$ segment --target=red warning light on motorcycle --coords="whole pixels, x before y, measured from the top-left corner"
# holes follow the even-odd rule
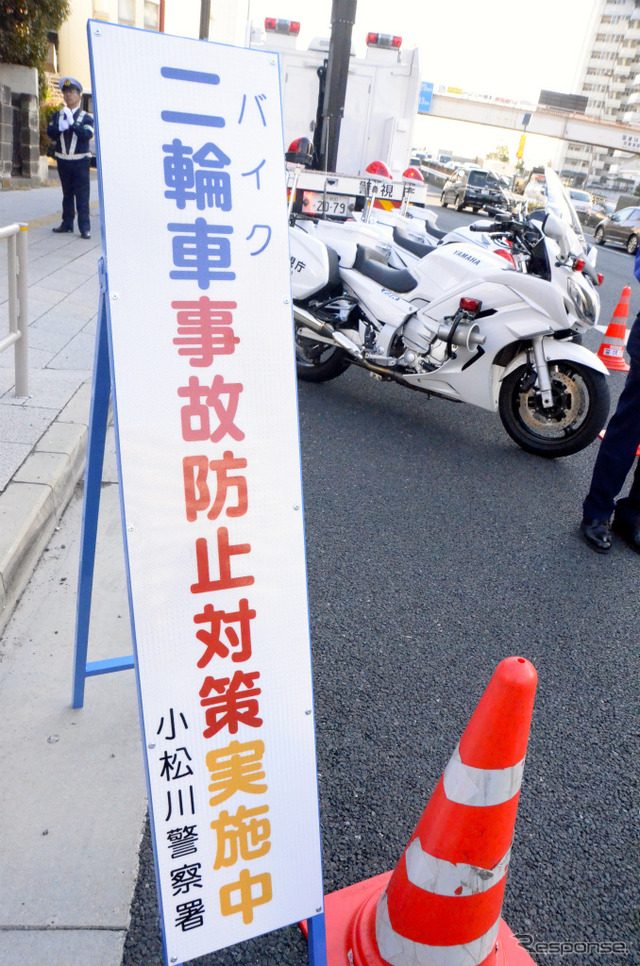
[[[463,297],[460,301],[460,307],[463,311],[474,314],[480,311],[482,305],[481,301],[473,298]]]

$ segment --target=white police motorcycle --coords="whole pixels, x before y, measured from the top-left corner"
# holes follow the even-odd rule
[[[608,372],[597,356],[575,341],[575,336],[594,326],[599,316],[598,279],[587,254],[576,215],[556,174],[547,172],[547,208],[526,218],[505,214],[473,226],[481,243],[464,238],[432,249],[408,267],[394,269],[390,246],[372,224],[346,226],[295,218],[290,228],[291,275],[298,377],[315,383],[335,378],[354,363],[377,377],[437,396],[499,412],[505,431],[526,451],[549,458],[573,455],[593,441],[605,424],[609,408]]]

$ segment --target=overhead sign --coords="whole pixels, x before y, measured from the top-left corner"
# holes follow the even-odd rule
[[[539,95],[538,104],[540,106],[548,107],[571,113],[585,113],[588,105],[589,97],[582,95],[575,95],[567,94],[546,90],[541,90]]]
[[[285,172],[277,56],[92,21],[88,24],[97,133],[119,463],[135,652],[166,958],[181,963],[318,913],[323,904],[294,357],[291,315]]]
[[[434,87],[433,83],[422,82],[420,92],[418,108],[418,114],[425,114],[430,112]]]

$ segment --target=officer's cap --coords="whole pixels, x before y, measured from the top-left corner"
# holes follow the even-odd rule
[[[81,93],[83,89],[81,83],[76,79],[72,77],[64,77],[60,78],[59,85],[61,91],[64,92],[68,91],[74,88],[78,90],[79,93]]]

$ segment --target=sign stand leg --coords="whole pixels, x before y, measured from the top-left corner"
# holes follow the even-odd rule
[[[103,259],[99,260],[100,294],[92,384],[92,396],[88,438],[77,598],[72,707],[76,709],[83,706],[85,679],[90,676],[134,667],[132,656],[87,663],[88,640],[95,559],[96,539],[111,385],[106,306],[107,293]]]
[[[324,911],[308,919],[307,923],[308,927],[308,939],[307,941],[309,966],[327,966],[326,932],[325,929],[325,918]]]

